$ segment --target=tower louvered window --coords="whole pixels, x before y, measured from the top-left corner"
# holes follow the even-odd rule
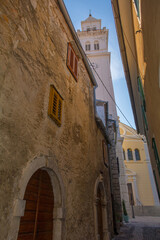
[[[72,74],[76,80],[77,82],[78,78],[78,58],[75,53],[73,49],[71,44],[69,42],[68,47],[67,61],[67,65]]]
[[[62,106],[63,100],[59,93],[57,91],[52,84],[50,87],[49,105],[48,111],[48,115],[55,121],[58,126],[61,126],[62,112]]]

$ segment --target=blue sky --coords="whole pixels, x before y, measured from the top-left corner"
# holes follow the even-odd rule
[[[115,26],[114,19],[112,11],[111,0],[98,0],[100,1],[94,0],[64,0],[64,2],[68,11],[74,26],[76,30],[79,29],[81,30],[81,21],[85,20],[89,15],[90,10],[93,17],[97,18],[102,20],[102,27],[106,27],[109,31],[109,44],[108,48],[111,53],[111,71],[113,82],[115,96],[116,102],[130,123],[135,129],[135,124],[133,116],[127,87],[125,79],[123,70],[123,66],[121,60]],[[117,110],[119,116],[122,123],[129,125],[124,118],[121,113]]]

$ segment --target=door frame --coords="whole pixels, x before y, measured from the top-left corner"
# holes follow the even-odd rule
[[[59,240],[63,240],[64,232],[65,231],[64,226],[64,220],[65,216],[64,212],[65,206],[64,207],[65,199],[65,194],[64,185],[57,166],[53,157],[42,156],[40,157],[34,158],[32,161],[28,162],[26,167],[22,170],[22,173],[19,179],[18,184],[19,191],[15,200],[14,201],[13,212],[11,222],[11,227],[8,235],[8,239],[17,239],[18,235],[19,228],[20,222],[20,218],[24,215],[25,207],[25,203],[24,196],[27,185],[29,181],[32,176],[38,169],[41,169],[46,170],[50,178],[53,189],[54,199],[53,221],[53,239]]]
[[[102,174],[100,174],[98,178],[96,180],[94,190],[94,210],[95,228],[95,239],[97,240],[101,240],[99,239],[98,228],[98,211],[97,207],[99,203],[99,200],[97,195],[98,191],[99,186],[101,190],[102,199],[101,203],[102,209],[102,213],[103,229],[103,240],[109,240],[110,238],[110,234],[108,226],[107,206],[107,200],[105,188]]]

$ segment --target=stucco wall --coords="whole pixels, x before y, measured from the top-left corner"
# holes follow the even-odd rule
[[[147,206],[152,206],[156,203],[154,202],[153,189],[155,188],[155,184],[154,181],[151,185],[150,172],[149,174],[148,164],[150,164],[150,160],[148,155],[147,157],[146,154],[143,140],[141,139],[141,135],[136,135],[136,131],[134,136],[134,130],[128,127],[128,129],[130,129],[133,131],[127,131],[127,125],[125,129],[125,125],[121,124],[122,127],[120,132],[124,138],[123,144],[123,148],[125,152],[125,159],[124,163],[127,169],[133,171],[135,174],[137,189],[138,196],[137,197],[135,192],[134,194],[135,200],[135,205],[136,203],[136,197],[140,201],[142,205]],[[127,149],[131,149],[132,151],[133,156],[133,160],[128,160],[127,153]],[[136,161],[135,153],[135,149],[138,149],[140,154],[140,160]],[[135,191],[134,187],[132,191]],[[141,204],[138,201],[137,204]],[[133,172],[129,173],[132,174],[132,173]]]
[[[15,1],[13,5],[11,0],[7,0],[1,5],[0,26],[1,32],[0,45],[1,109],[1,190],[0,194],[1,210],[1,239],[12,239],[12,233],[7,237],[12,219],[13,213],[13,205],[15,201],[19,196],[20,189],[19,188],[23,173],[27,166],[34,159],[40,156],[51,157],[58,169],[64,185],[65,198],[65,231],[64,236],[68,239],[91,239],[95,239],[94,214],[93,208],[94,196],[94,186],[100,170],[103,170],[105,179],[106,175],[104,167],[102,155],[102,142],[103,137],[95,122],[94,115],[93,87],[83,63],[79,58],[78,82],[77,83],[66,66],[67,46],[67,42],[73,40],[71,34],[55,1],[48,1],[44,0],[38,1],[29,0]],[[62,126],[58,127],[47,115],[48,108],[50,84],[54,85],[64,99],[62,113]],[[107,191],[107,199],[109,199],[109,194]]]
[[[152,138],[155,138],[158,153],[160,159],[160,130],[159,126],[160,120],[160,112],[159,108],[160,100],[160,34],[159,27],[160,17],[159,13],[160,9],[160,2],[155,0],[151,4],[151,2],[147,0],[145,3],[141,0],[142,21],[144,48],[144,59],[146,63],[146,69],[144,79],[144,91],[146,100],[146,104],[147,112],[146,112],[149,129],[148,136],[148,140],[151,159],[152,167],[155,171],[158,184],[160,192],[160,175],[158,171],[157,164],[155,158],[154,152],[152,146]]]

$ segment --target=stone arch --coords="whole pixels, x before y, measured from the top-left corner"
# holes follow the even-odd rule
[[[26,188],[29,181],[33,174],[39,169],[46,170],[50,178],[53,190],[54,198],[53,223],[54,221],[53,235],[53,239],[60,240],[64,239],[63,238],[64,226],[64,210],[65,208],[64,203],[64,199],[65,195],[63,182],[58,170],[58,168],[53,157],[41,156],[43,157],[38,157],[27,163],[27,166],[23,169],[22,174],[19,181],[19,192],[17,197],[14,202],[13,215],[13,217],[10,232],[9,231],[8,239],[17,239],[19,229],[20,221],[21,216],[23,216],[25,208],[25,201],[23,200]]]
[[[98,178],[96,180],[94,190],[94,210],[95,228],[95,232],[96,240],[109,240],[110,238],[110,233],[108,227],[107,207],[107,200],[105,188],[102,174],[100,174]],[[102,223],[102,233],[99,232],[99,221],[103,222]],[[99,212],[99,208],[101,212],[100,214]]]

